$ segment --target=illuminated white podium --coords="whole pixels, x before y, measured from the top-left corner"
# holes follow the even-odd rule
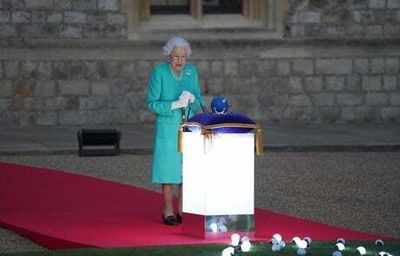
[[[254,133],[218,133],[209,138],[204,136],[199,132],[184,132],[182,137],[183,161],[183,229],[185,233],[207,238],[230,236],[234,231],[249,236],[254,236]]]

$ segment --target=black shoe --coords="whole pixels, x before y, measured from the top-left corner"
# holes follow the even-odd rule
[[[172,226],[174,226],[178,225],[178,222],[176,218],[174,217],[176,216],[171,215],[170,216],[164,217],[164,216],[162,217],[164,224]]]
[[[176,218],[178,223],[182,224],[182,215],[181,214],[177,214]]]

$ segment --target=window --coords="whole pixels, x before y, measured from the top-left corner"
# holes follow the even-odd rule
[[[150,15],[165,14],[173,15],[174,14],[190,14],[190,0],[150,0]],[[242,7],[241,0],[202,0],[201,3],[204,14],[214,14],[241,13]]]
[[[239,0],[230,0],[232,1],[226,0],[203,0],[202,3],[203,13],[206,14],[218,14],[237,13],[241,13],[242,8],[241,1]]]
[[[260,30],[266,31],[270,37],[280,37],[283,33],[283,20],[288,10],[288,0],[122,0],[123,8],[127,14],[128,26],[128,37],[132,39],[139,38],[141,34],[149,37],[157,35],[164,32],[179,30],[186,30],[192,32],[201,31],[210,33],[214,30],[218,37],[227,36],[230,30],[232,34],[235,29],[250,28],[255,35]],[[216,30],[224,29],[225,34],[219,33]]]
[[[170,15],[175,14],[189,14],[190,10],[189,5],[189,0],[150,0],[150,15],[162,14],[166,14]]]

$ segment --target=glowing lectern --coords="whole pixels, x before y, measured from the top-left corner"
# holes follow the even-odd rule
[[[207,238],[230,236],[234,231],[249,236],[254,236],[254,132],[236,133],[216,133],[204,135],[199,131],[190,131],[182,133],[183,171],[183,229],[185,233]]]

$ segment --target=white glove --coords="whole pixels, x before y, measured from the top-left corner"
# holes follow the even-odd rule
[[[184,90],[186,91],[183,91],[179,97],[179,99],[183,99],[188,100],[189,103],[194,103],[195,99],[195,97],[191,92]]]
[[[172,102],[171,107],[172,111],[174,109],[182,108],[186,108],[188,104],[188,99],[179,99],[179,100]]]

